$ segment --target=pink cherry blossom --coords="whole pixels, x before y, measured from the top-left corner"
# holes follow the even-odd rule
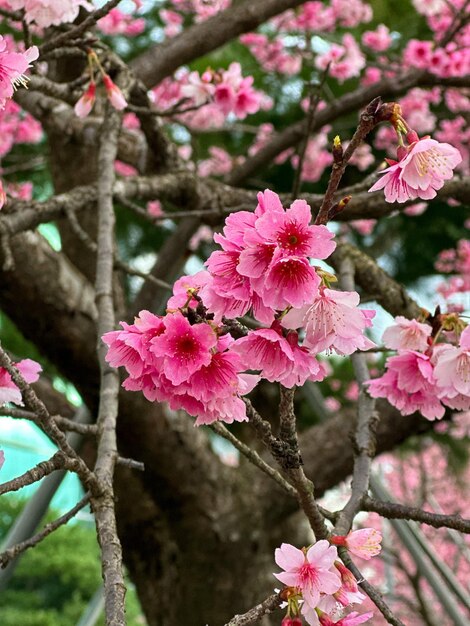
[[[399,162],[392,162],[391,166],[381,171],[382,177],[367,191],[371,192],[383,189],[386,201],[391,203],[395,202],[402,203],[410,199],[414,199],[418,197],[425,199],[430,199],[436,195],[435,193],[419,192],[406,183],[402,178],[402,169]]]
[[[0,405],[10,402],[20,405],[23,405],[21,392],[13,381],[9,372],[5,369],[0,367]],[[39,379],[39,374],[42,370],[41,366],[36,362],[30,359],[25,359],[14,364],[27,383],[31,383],[35,382]]]
[[[345,292],[321,288],[318,295],[313,299],[312,303],[299,308],[294,308],[286,314],[282,321],[283,327],[295,329],[301,327],[305,328],[305,335],[304,346],[316,353],[329,349],[333,349],[339,354],[351,354],[358,349],[367,349],[376,345],[363,335],[365,328],[371,326],[370,318],[375,315],[375,311],[368,311],[357,308],[359,301],[359,295],[355,292]]]
[[[85,0],[7,0],[10,7],[15,10],[21,9],[25,9],[25,18],[28,23],[35,22],[40,28],[46,28],[52,25],[58,25],[67,22],[73,22],[78,15],[81,6],[89,11],[93,11],[93,4]]]
[[[135,36],[142,33],[145,29],[145,18],[135,18],[130,14],[124,13],[117,8],[112,8],[107,14],[96,23],[102,32],[108,35],[120,35]]]
[[[470,395],[470,326],[467,326],[460,338],[460,348],[450,345],[444,345],[437,353],[434,371],[439,397],[452,399],[459,395],[469,397]]]
[[[111,104],[114,108],[118,110],[124,110],[127,106],[127,102],[122,92],[116,84],[112,80],[107,74],[103,74],[103,82],[106,90],[107,96]]]
[[[187,76],[187,83],[182,86],[181,90],[181,94],[183,97],[192,99],[195,106],[199,106],[205,104],[211,100],[214,93],[214,86],[211,81],[212,76],[206,76],[204,73],[201,78],[198,72],[194,71]]]
[[[76,103],[74,109],[75,112],[78,117],[83,118],[87,116],[91,111],[93,107],[95,102],[96,90],[96,84],[93,82],[91,82],[87,89]]]
[[[394,319],[396,323],[385,330],[382,338],[386,347],[397,350],[413,350],[425,352],[428,347],[428,339],[431,335],[432,329],[430,325],[421,323],[415,320],[408,320],[402,316],[398,316]]]
[[[351,531],[345,536],[334,535],[330,540],[336,545],[345,546],[351,553],[365,560],[369,560],[380,553],[381,549],[382,534],[378,531],[372,528],[365,528],[355,531]]]
[[[267,212],[256,221],[255,228],[261,238],[267,243],[276,244],[278,249],[274,259],[286,256],[308,256],[320,259],[325,259],[331,255],[337,245],[332,241],[334,234],[325,226],[310,226],[312,218],[310,206],[303,200],[297,200],[284,212]]]
[[[392,43],[392,39],[389,28],[383,24],[379,24],[375,31],[366,31],[362,36],[362,42],[363,44],[376,52],[382,52],[388,49]]]
[[[411,66],[421,69],[428,69],[432,54],[433,42],[429,41],[424,41],[413,39],[411,39],[406,46],[404,53],[404,61]]]
[[[156,316],[149,311],[143,310],[139,314],[134,320],[134,324],[130,325],[125,322],[121,322],[122,330],[112,331],[105,333],[102,337],[103,342],[109,347],[106,359],[112,367],[117,367],[124,366],[128,373],[135,378],[141,376],[146,368],[147,362],[153,360],[153,355],[150,351],[150,345],[153,338],[158,336],[164,332],[165,328],[162,317]]]
[[[349,592],[356,593],[358,590],[358,586],[356,578],[353,574],[340,560],[335,562],[335,566],[339,573],[341,578],[342,588]]]
[[[22,52],[11,51],[7,47],[7,43],[4,38],[0,34],[0,108],[4,108],[5,100],[12,97],[15,89],[19,85],[24,85],[27,79],[24,74],[32,62],[38,58],[39,52],[37,47],[33,46]]]
[[[285,256],[272,261],[265,279],[262,297],[264,304],[275,309],[282,310],[289,306],[300,307],[306,303],[311,301],[317,296],[320,283],[320,279],[314,269],[305,258],[294,256]]]
[[[404,351],[403,353],[387,359],[386,364],[386,372],[381,377],[367,381],[369,393],[374,398],[380,397],[385,398],[404,415],[409,415],[419,410],[425,418],[430,420],[439,419],[443,417],[445,411],[436,394],[435,380],[432,365],[428,356],[415,351]]]
[[[296,333],[292,333],[293,340],[286,339],[274,329],[260,329],[251,332],[246,336],[237,340],[230,349],[240,355],[246,368],[253,370],[259,370],[261,377],[272,382],[276,381],[288,388],[298,385],[303,385],[307,379],[314,380],[321,380],[325,375],[320,363],[304,349],[298,346]]]
[[[3,465],[5,460],[4,451],[0,449],[0,471]]]
[[[457,149],[446,143],[441,143],[430,138],[423,138],[414,143],[408,153],[398,164],[402,170],[401,178],[406,184],[415,189],[421,198],[429,199],[422,194],[432,193],[431,197],[436,196],[436,191],[442,187],[445,180],[451,179],[453,175],[453,169],[463,160]]]
[[[191,326],[188,321],[179,311],[164,318],[165,332],[156,337],[152,341],[151,351],[158,357],[163,359],[162,371],[173,384],[178,385],[204,366],[210,365],[211,357],[211,348],[215,347],[217,339],[215,333],[208,324],[202,323]]]
[[[318,604],[321,593],[332,594],[340,588],[341,582],[337,574],[330,570],[337,558],[337,550],[325,540],[320,540],[306,551],[300,550],[289,544],[284,543],[275,552],[275,563],[285,571],[274,575],[279,580],[286,585],[299,588],[308,607],[314,609]]]

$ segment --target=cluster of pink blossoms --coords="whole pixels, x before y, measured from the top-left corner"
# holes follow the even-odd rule
[[[113,367],[124,366],[129,376],[123,385],[127,390],[140,391],[151,401],[167,401],[172,409],[183,409],[197,418],[196,425],[220,420],[228,422],[246,420],[246,409],[241,397],[251,391],[260,378],[289,387],[323,379],[327,372],[316,356],[323,351],[333,351],[345,355],[374,345],[364,334],[375,312],[358,308],[358,293],[332,290],[326,286],[329,275],[310,264],[310,258],[325,259],[334,251],[333,234],[324,226],[311,226],[311,209],[304,200],[297,200],[286,211],[276,193],[267,190],[258,195],[258,206],[254,212],[240,211],[227,217],[223,234],[214,234],[214,241],[223,248],[212,253],[206,264],[208,269],[191,276],[184,276],[176,282],[164,316],[156,316],[147,311],[142,311],[132,326],[122,322],[123,329],[107,333],[102,338],[109,347],[107,358]],[[231,321],[250,312],[263,327],[251,330]],[[304,331],[303,343],[299,342],[299,329]]]
[[[82,7],[90,11],[94,8],[92,3],[85,0],[3,0],[1,5],[13,11],[25,9],[25,20],[29,23],[33,23],[42,28],[46,28],[50,26],[74,21],[78,15],[80,8]]]
[[[233,115],[239,119],[244,119],[247,115],[256,113],[262,108],[270,108],[272,103],[264,94],[253,87],[253,76],[243,77],[240,63],[234,62],[225,70],[207,70],[203,73],[183,71],[178,72],[175,78],[168,78],[161,82],[152,92],[154,100],[160,110],[175,109],[175,118],[195,128],[217,127],[222,126],[228,115]],[[177,113],[180,108],[183,112]]]
[[[368,381],[369,393],[374,398],[385,398],[404,415],[409,415],[417,411],[430,420],[443,418],[446,407],[457,410],[470,410],[470,327],[466,327],[461,334],[459,340],[453,340],[460,345],[453,345],[452,340],[463,324],[454,320],[452,333],[441,330],[442,335],[447,335],[445,343],[437,343],[433,337],[431,325],[412,320],[408,320],[400,316],[395,319],[396,324],[387,329],[383,336],[385,346],[399,353],[387,359],[385,374],[379,378]]]
[[[380,553],[381,533],[371,528],[367,528],[351,532],[344,536],[333,536],[331,540],[332,546],[327,540],[320,540],[310,547],[301,550],[289,544],[283,544],[275,552],[275,563],[285,571],[273,575],[289,588],[281,593],[288,600],[288,612],[281,626],[302,626],[301,615],[310,626],[354,626],[369,620],[373,613],[358,614],[354,611],[334,622],[333,615],[337,616],[343,609],[352,605],[361,603],[366,598],[359,590],[357,582],[353,574],[341,561],[338,556],[336,545],[344,546],[351,553],[367,560]]]
[[[7,370],[0,367],[0,405],[11,402],[16,404],[23,405],[21,393],[16,384],[12,381],[11,376]],[[36,362],[30,359],[25,359],[14,364],[28,384],[37,381],[42,370],[41,366]]]
[[[384,190],[386,201],[402,203],[410,199],[422,198],[426,200],[434,198],[438,190],[442,188],[445,180],[451,179],[453,175],[453,169],[463,160],[458,150],[449,144],[439,142],[428,137],[420,139],[413,130],[407,133],[409,144],[406,148],[401,146],[397,149],[398,161],[387,160],[390,166],[381,172],[382,176],[368,191]]]
[[[142,33],[145,29],[146,23],[144,18],[136,18],[131,14],[123,12],[117,8],[112,8],[106,16],[97,21],[97,25],[102,32],[107,35],[115,35],[136,36]]]

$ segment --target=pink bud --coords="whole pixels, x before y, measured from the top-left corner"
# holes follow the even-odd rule
[[[96,90],[96,86],[94,82],[91,82],[88,88],[80,98],[75,105],[74,110],[78,117],[83,118],[87,116],[90,112],[94,105],[95,99]]]
[[[335,568],[340,572],[341,580],[342,584],[346,591],[354,593],[358,591],[358,587],[356,579],[352,572],[342,563],[339,561],[335,561]]]
[[[300,618],[296,617],[292,618],[288,616],[285,616],[281,623],[281,626],[302,626],[302,622]]]
[[[397,151],[397,156],[399,161],[401,161],[406,156],[408,151],[407,150],[404,146],[398,146]]]
[[[103,82],[105,86],[108,98],[111,104],[114,108],[118,110],[122,110],[127,107],[127,102],[122,92],[107,74],[104,74],[103,78]]]
[[[406,138],[409,144],[415,143],[415,142],[419,141],[419,137],[417,133],[415,131],[411,130],[407,133]]]

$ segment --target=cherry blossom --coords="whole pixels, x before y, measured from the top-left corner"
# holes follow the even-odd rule
[[[421,323],[415,320],[408,320],[402,316],[398,316],[394,319],[396,323],[385,330],[382,338],[386,347],[397,350],[413,350],[425,352],[428,347],[428,340],[432,331],[431,325]]]
[[[97,24],[100,30],[107,35],[118,35],[135,36],[141,34],[145,29],[145,18],[135,18],[131,15],[123,12],[117,8],[113,8],[102,18],[98,20]]]
[[[345,546],[351,553],[365,560],[369,560],[380,553],[381,549],[382,534],[378,531],[372,528],[365,528],[355,531],[351,531],[345,536],[334,535],[330,540],[336,545]]]
[[[301,308],[293,308],[282,318],[282,325],[287,328],[305,328],[305,335],[304,346],[316,353],[333,348],[339,354],[351,354],[358,349],[364,350],[376,345],[363,334],[365,328],[371,326],[371,318],[375,315],[374,311],[357,308],[359,301],[359,295],[355,292],[337,291],[322,287],[317,295],[310,304],[305,305]]]
[[[470,326],[469,326],[461,333],[459,348],[448,344],[441,346],[435,359],[435,363],[434,374],[438,390],[439,397],[444,401],[445,397],[451,399],[457,396],[466,396],[470,402]]]
[[[31,63],[37,59],[39,55],[39,50],[35,45],[22,52],[12,51],[4,38],[0,34],[0,109],[5,107],[5,100],[12,97],[15,89],[19,85],[24,85],[27,79],[24,74],[29,67]]]
[[[86,8],[89,12],[93,10],[93,4],[85,0],[7,0],[10,8],[14,10],[25,9],[25,18],[28,23],[35,22],[39,27],[46,28],[52,25],[58,25],[65,22],[73,22],[78,15],[80,7]]]
[[[382,52],[388,49],[392,43],[392,39],[389,28],[383,24],[379,24],[375,31],[367,31],[363,34],[362,39],[363,44],[376,52]]]
[[[432,193],[431,198],[436,195],[436,191],[442,187],[445,180],[452,178],[454,168],[461,162],[462,158],[457,149],[448,144],[439,142],[430,138],[423,138],[412,143],[407,154],[399,163],[402,170],[401,177],[404,182],[418,191],[419,197],[426,199],[423,194]]]
[[[300,618],[296,617],[292,618],[288,616],[284,617],[281,623],[281,626],[302,626],[302,622]],[[0,467],[1,469],[1,464]]]
[[[429,138],[417,139],[417,134],[412,134],[413,141],[407,149],[401,148],[399,161],[389,161],[392,165],[381,172],[384,176],[370,188],[369,192],[384,189],[386,201],[402,203],[409,199],[414,199],[418,197],[424,199],[433,199],[436,195],[436,191],[444,185],[444,181],[452,178],[453,170],[463,159],[457,149],[450,145]]]
[[[5,369],[0,367],[0,405],[11,402],[19,405],[23,405],[21,392],[13,381],[9,372]],[[39,378],[39,374],[42,370],[41,366],[36,362],[30,359],[25,359],[14,364],[27,383],[36,382]]]
[[[164,318],[165,332],[155,337],[152,341],[151,351],[158,357],[163,358],[162,370],[166,377],[175,385],[180,384],[202,367],[209,365],[211,358],[210,349],[216,345],[216,335],[208,324],[202,323],[191,326],[181,313],[177,312]]]
[[[321,593],[331,594],[339,589],[341,585],[340,579],[336,573],[330,571],[337,557],[337,550],[325,540],[320,540],[306,551],[300,550],[289,544],[284,543],[275,552],[275,560],[277,565],[285,571],[273,575],[286,585],[299,588],[305,602],[309,608],[314,608],[318,605]]]
[[[288,388],[298,385],[303,385],[307,379],[316,381],[324,379],[324,371],[319,362],[306,350],[298,346],[297,335],[293,333],[293,337],[290,341],[282,336],[281,332],[273,329],[260,329],[251,332],[245,337],[236,340],[231,349],[241,356],[245,367],[252,370],[260,370],[260,376],[271,382],[277,381]]]
[[[127,107],[127,102],[122,92],[116,84],[112,80],[107,74],[103,74],[103,82],[106,90],[107,96],[113,107],[118,110],[121,110]]]
[[[433,366],[428,356],[415,351],[403,351],[401,354],[388,358],[386,362],[386,371],[384,376],[367,381],[370,396],[375,397],[384,397],[404,415],[409,415],[416,411],[420,411],[424,417],[430,420],[439,419],[443,417],[445,411],[436,394]]]
[[[93,82],[91,82],[87,89],[76,103],[74,109],[75,112],[78,117],[83,118],[87,116],[91,111],[94,105],[96,96],[96,84]]]

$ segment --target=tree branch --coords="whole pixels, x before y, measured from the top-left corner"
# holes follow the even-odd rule
[[[114,164],[122,115],[108,103],[101,135],[98,159],[99,176],[98,183],[98,219],[97,258],[95,288],[98,314],[97,327],[97,349],[101,375],[100,394],[97,423],[98,427],[98,446],[95,472],[101,487],[100,495],[91,499],[101,551],[101,559],[104,582],[106,623],[110,626],[125,626],[125,599],[126,587],[124,581],[121,546],[117,533],[114,503],[113,477],[117,454],[116,422],[118,411],[118,399],[120,383],[118,370],[109,366],[105,358],[107,350],[100,337],[106,332],[115,328],[115,318],[113,296],[114,236],[115,217],[113,203]]]
[[[282,601],[282,600],[278,594],[273,594],[244,614],[234,616],[225,626],[248,626],[257,623],[263,616],[271,613],[278,609]]]
[[[458,514],[452,515],[447,515],[434,513],[423,510],[417,507],[413,507],[392,502],[386,502],[374,499],[369,497],[365,497],[362,502],[361,508],[366,511],[375,512],[388,519],[399,519],[412,520],[437,528],[450,528],[465,533],[470,533],[470,520],[463,518]]]
[[[335,526],[334,533],[340,535],[346,535],[351,528],[355,515],[360,510],[362,501],[368,490],[371,465],[376,452],[375,431],[379,417],[375,408],[376,400],[370,397],[364,385],[365,381],[370,378],[365,354],[358,352],[351,355],[352,364],[356,380],[359,386],[358,412],[354,440],[354,464],[350,498],[339,515],[338,521]],[[354,267],[350,258],[344,257],[340,265],[340,287],[345,291],[354,291]]]
[[[58,528],[66,523],[71,519],[82,509],[86,506],[90,499],[90,493],[87,493],[75,506],[62,516],[44,526],[42,530],[28,539],[11,547],[7,550],[0,554],[0,567],[5,568],[11,560],[12,560],[19,554],[32,547],[34,547]]]

